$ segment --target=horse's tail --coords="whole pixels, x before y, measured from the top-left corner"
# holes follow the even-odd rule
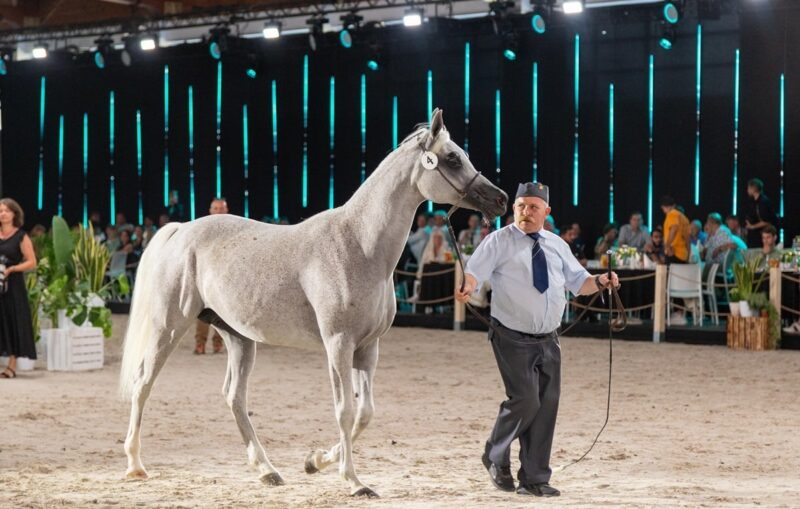
[[[180,226],[180,223],[169,223],[160,229],[149,243],[143,254],[139,263],[132,298],[121,366],[119,391],[121,396],[127,399],[131,397],[135,378],[145,356],[146,350],[150,342],[156,339],[153,335],[153,325],[152,306],[154,305],[153,294],[161,283],[154,279],[154,270],[156,266],[164,261],[164,246]]]

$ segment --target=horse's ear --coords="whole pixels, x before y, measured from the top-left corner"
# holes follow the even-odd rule
[[[436,108],[432,113],[430,125],[431,139],[436,139],[436,138],[444,128],[443,115],[443,110]]]

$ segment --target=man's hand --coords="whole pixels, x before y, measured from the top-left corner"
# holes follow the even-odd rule
[[[598,281],[603,288],[609,288],[609,278],[608,274],[602,274],[598,276],[597,275]],[[611,272],[611,282],[615,288],[619,288],[620,284],[618,276],[615,272]]]
[[[669,246],[665,246],[664,251],[665,255],[670,256],[674,256],[674,250],[671,246],[667,245]]]
[[[461,303],[465,303],[469,300],[471,295],[475,290],[477,286],[477,280],[473,276],[469,274],[465,274],[465,279],[463,293],[460,288],[455,288],[455,299]]]

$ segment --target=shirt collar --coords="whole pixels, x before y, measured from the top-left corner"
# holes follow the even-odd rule
[[[516,223],[512,223],[511,225],[511,229],[521,235],[525,236],[529,235],[528,234],[521,230]],[[549,232],[542,227],[538,232],[531,232],[534,233],[538,233],[540,234],[540,238],[546,238],[546,233],[548,233]]]

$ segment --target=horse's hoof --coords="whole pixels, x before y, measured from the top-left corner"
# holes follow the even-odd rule
[[[276,472],[270,472],[272,473],[267,473],[260,476],[260,479],[262,483],[273,486],[280,486],[285,484],[285,483],[281,476]]]
[[[147,472],[143,469],[134,469],[126,471],[126,479],[138,479],[143,480],[148,478]]]
[[[364,497],[372,499],[373,498],[380,498],[378,494],[374,491],[368,487],[364,487],[351,494],[352,497]]]
[[[314,459],[316,452],[317,451],[313,451],[308,454],[305,459],[304,467],[305,473],[309,474],[313,474],[319,472],[319,469],[315,466]]]

